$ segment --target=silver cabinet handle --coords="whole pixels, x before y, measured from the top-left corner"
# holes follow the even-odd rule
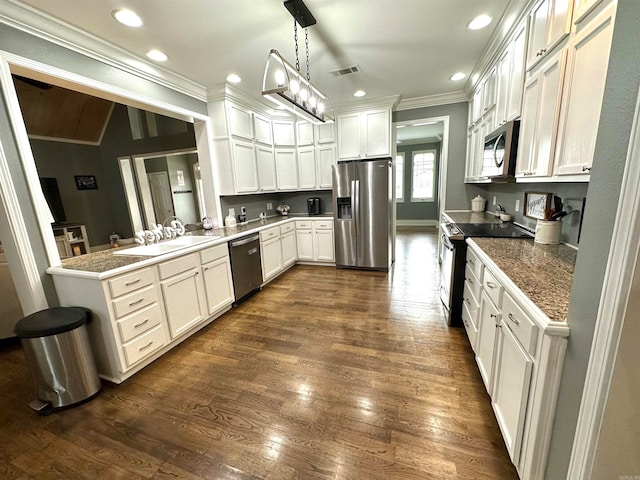
[[[515,318],[514,317],[512,313],[508,313],[508,317],[511,321],[517,325],[519,324],[519,321]]]
[[[125,283],[125,286],[128,286],[133,285],[139,282],[140,282],[140,278],[136,278],[138,279],[128,282]]]
[[[144,346],[139,348],[139,351],[142,351],[150,347],[150,346],[155,342],[151,341],[146,345]]]
[[[496,285],[494,283],[490,282],[486,282],[486,286],[491,289],[495,288]]]
[[[129,306],[137,305],[138,304],[144,301],[144,297],[141,298],[133,302],[129,302]]]
[[[497,315],[492,313],[490,315],[491,318],[497,318]]]
[[[134,325],[134,328],[138,328],[148,323],[149,321],[149,320],[147,317],[145,320],[139,323]]]
[[[473,285],[473,280],[471,278],[467,278],[469,279],[465,279],[472,285]]]
[[[468,304],[470,304],[470,300],[467,298],[462,299]]]
[[[468,259],[468,261],[471,265],[475,265],[475,263],[473,259]]]
[[[583,172],[588,171],[590,172],[592,167],[583,166],[582,169]]]

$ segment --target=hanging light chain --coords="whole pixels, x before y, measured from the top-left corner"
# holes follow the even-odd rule
[[[305,33],[305,37],[306,53],[306,75],[307,81],[310,81],[310,74],[309,53],[309,43],[308,32],[308,28],[304,29]]]
[[[298,46],[298,42],[297,23],[295,19],[294,20],[294,35],[295,49],[296,65],[296,69],[299,73],[300,69],[299,57]]]

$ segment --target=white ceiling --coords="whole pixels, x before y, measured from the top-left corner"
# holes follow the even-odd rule
[[[364,100],[398,93],[404,99],[461,91],[465,82],[451,82],[448,77],[459,71],[470,74],[511,0],[304,0],[318,23],[309,28],[311,81],[327,94],[333,104],[355,101],[352,93],[360,88],[368,92]],[[274,47],[291,63],[295,62],[292,18],[280,0],[90,0],[21,0],[26,4],[116,45],[140,57],[151,48],[161,49],[170,57],[163,67],[205,86],[211,95],[220,91],[228,74],[234,71],[244,80],[237,87],[251,96],[260,97],[263,71],[269,50]],[[114,20],[110,12],[125,7],[136,11],[145,22],[141,28],[124,27]],[[480,31],[469,31],[465,25],[480,13],[490,14],[495,20],[490,26]],[[328,71],[353,65],[360,65],[361,73],[335,78]],[[300,29],[300,52],[304,56],[304,37]]]

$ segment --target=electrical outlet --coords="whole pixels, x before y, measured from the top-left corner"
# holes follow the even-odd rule
[[[493,205],[495,206],[497,203],[497,197],[495,196],[493,196]]]
[[[229,216],[235,217],[235,208],[229,208]]]
[[[268,202],[267,205],[267,210],[273,210],[273,204],[270,202]]]
[[[518,200],[520,199],[516,200],[515,205],[515,211],[518,212],[520,211],[520,200]]]

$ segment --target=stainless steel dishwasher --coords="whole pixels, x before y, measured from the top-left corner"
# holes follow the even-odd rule
[[[236,299],[234,306],[242,301],[261,288],[262,280],[262,273],[259,234],[252,234],[229,242],[233,281]]]

